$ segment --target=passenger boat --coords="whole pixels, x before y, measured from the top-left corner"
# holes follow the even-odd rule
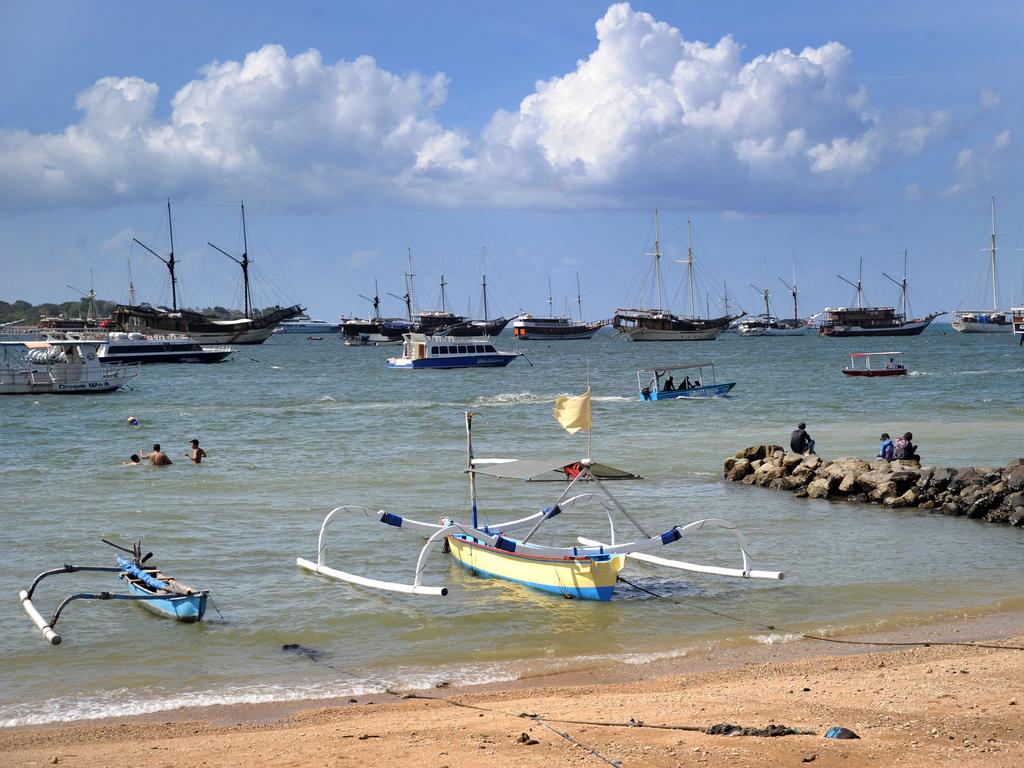
[[[220,345],[202,345],[193,339],[187,337],[167,336],[148,336],[137,333],[111,332],[103,339],[97,353],[102,362],[175,363],[210,363],[221,362],[235,351],[233,347]]]
[[[569,316],[553,316],[553,299],[550,278],[549,280],[548,317],[537,317],[529,313],[520,314],[513,322],[513,336],[518,339],[529,340],[563,340],[590,339],[602,327],[608,324],[608,321],[584,322],[582,312],[582,298],[577,274],[577,302],[579,310],[579,321]]]
[[[855,283],[839,275],[840,279],[856,289],[856,307],[824,308],[824,318],[819,327],[819,334],[824,336],[839,337],[884,336],[903,336],[918,335],[923,332],[934,319],[946,312],[935,312],[921,317],[908,319],[906,255],[904,261],[904,276],[901,282],[884,273],[886,278],[901,288],[901,308],[899,312],[893,307],[863,307],[862,266]]]
[[[1024,307],[1018,307],[1010,310],[1010,314],[1012,319],[1013,329],[1013,334],[1021,336],[1020,344],[1024,346]]]
[[[495,348],[488,337],[468,338],[449,336],[432,336],[416,333],[404,334],[403,356],[388,358],[388,368],[416,369],[423,368],[455,368],[504,367],[523,353],[516,351],[500,351]]]
[[[119,389],[137,374],[137,364],[111,364],[102,362],[98,356],[99,342],[76,340],[52,340],[50,341],[0,342],[3,352],[3,359],[0,365],[0,394],[79,394],[111,392]],[[21,347],[28,350],[16,358],[12,351]]]
[[[660,267],[660,226],[657,210],[655,216],[656,237],[653,254],[655,269],[655,280],[658,296],[658,308],[616,308],[612,323],[613,327],[632,341],[691,341],[714,340],[729,327],[732,322],[746,313],[736,316],[727,315],[716,318],[700,318],[696,316],[697,308],[695,296],[694,267],[695,262],[692,245],[692,224],[688,219],[688,255],[685,261],[690,295],[690,316],[675,315],[664,307],[664,291]]]
[[[637,371],[639,396],[641,400],[652,401],[684,398],[689,399],[703,399],[724,396],[734,388],[735,382],[717,383],[714,363],[710,361],[672,364]],[[687,373],[680,382],[674,382],[674,372],[686,372],[695,372],[695,379],[691,382]]]
[[[153,553],[142,555],[141,542],[134,542],[131,550],[103,539],[104,543],[132,555],[131,559],[120,556],[116,557],[117,566],[81,566],[65,564],[61,567],[45,571],[37,576],[28,589],[21,591],[19,596],[23,609],[49,643],[59,645],[63,639],[54,629],[65,608],[72,602],[78,600],[124,600],[136,602],[147,610],[159,616],[189,623],[200,622],[205,615],[210,591],[191,587],[147,564]],[[127,593],[116,593],[105,591],[94,593],[73,593],[63,600],[49,619],[44,618],[35,605],[33,600],[36,589],[44,579],[56,575],[82,572],[115,573],[125,584]]]
[[[992,310],[961,310],[954,312],[951,325],[956,331],[964,333],[1005,333],[1012,330],[1011,311],[999,310],[996,263],[997,247],[995,215],[995,196],[992,200],[991,215],[992,227],[990,249],[990,262],[992,297]]]
[[[850,366],[841,370],[844,375],[856,377],[887,377],[907,375],[907,370],[902,361],[902,352],[875,352],[869,353],[859,352],[850,354]],[[879,366],[878,361],[886,358],[888,359]],[[864,364],[858,368],[859,362]],[[874,360],[876,365],[871,365]]]
[[[719,518],[708,518],[672,527],[663,533],[653,534],[628,510],[616,500],[591,471],[592,461],[588,458],[579,461],[581,470],[568,482],[551,505],[525,517],[495,524],[483,524],[476,486],[477,475],[522,478],[512,462],[476,467],[473,460],[472,427],[473,412],[466,412],[467,456],[471,521],[464,523],[446,515],[437,523],[420,522],[385,510],[372,511],[364,506],[349,505],[335,508],[327,514],[320,527],[316,562],[297,557],[297,566],[324,576],[368,588],[416,595],[447,596],[448,587],[423,584],[423,574],[429,554],[445,545],[455,562],[477,575],[508,581],[566,598],[606,601],[613,597],[621,571],[630,559],[673,569],[745,578],[782,580],[782,572],[753,570],[746,541],[736,524]],[[385,524],[389,530],[400,529],[427,540],[420,550],[411,583],[372,578],[332,568],[325,563],[328,527],[340,516],[365,516]],[[739,544],[742,565],[738,569],[703,565],[651,556],[648,551],[671,545],[701,530],[720,528],[732,534]],[[579,536],[573,546],[548,546],[531,541],[545,521],[591,502],[606,514],[609,523],[608,544]],[[586,428],[589,432],[589,391],[583,397],[559,399],[570,418],[575,419],[585,409]],[[617,526],[628,521],[636,530],[636,538],[629,540]],[[538,462],[532,461],[524,473],[528,476],[536,472]],[[564,458],[549,463],[552,470],[567,464]],[[588,490],[581,493],[583,481],[589,484]]]
[[[144,305],[118,305],[114,310],[111,318],[114,325],[124,331],[160,335],[172,334],[188,336],[203,344],[262,344],[278,325],[303,313],[304,309],[298,305],[256,314],[252,305],[249,272],[250,260],[248,256],[244,202],[242,208],[243,253],[237,257],[210,243],[208,245],[238,264],[243,275],[244,317],[232,319],[216,319],[191,310],[180,309],[177,304],[174,244],[170,200],[167,204],[170,241],[170,253],[166,258],[134,237],[134,241],[166,265],[171,276],[172,310]]]

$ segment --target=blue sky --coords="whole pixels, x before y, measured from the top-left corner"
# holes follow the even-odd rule
[[[172,199],[182,295],[187,305],[240,305],[237,269],[206,242],[240,251],[239,200],[246,200],[251,255],[260,271],[256,303],[300,302],[325,319],[369,308],[358,294],[402,292],[407,249],[413,249],[418,305],[437,305],[437,278],[443,268],[454,308],[479,313],[479,273],[487,271],[493,312],[543,311],[551,278],[558,310],[574,293],[579,272],[588,318],[654,300],[642,279],[653,238],[653,208],[660,207],[667,293],[683,311],[677,259],[685,255],[687,217],[693,217],[703,302],[716,310],[723,282],[746,309],[759,309],[752,283],[769,282],[779,312],[790,302],[776,276],[790,280],[795,252],[805,308],[850,303],[852,291],[835,275],[855,276],[861,257],[868,301],[891,304],[895,291],[880,273],[898,274],[908,250],[914,311],[990,304],[986,258],[990,197],[998,197],[1001,304],[1024,302],[1024,152],[1021,36],[1024,7],[1017,3],[604,3],[138,3],[2,2],[0,10],[0,257],[0,300],[71,299],[93,279],[100,297],[126,300],[129,260],[140,300],[170,302],[164,268],[130,239],[167,249],[165,200]],[[387,314],[400,314],[401,303],[387,297]]]

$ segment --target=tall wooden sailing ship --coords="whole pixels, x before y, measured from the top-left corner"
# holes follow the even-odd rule
[[[747,313],[734,316],[728,314],[717,318],[697,318],[694,277],[694,256],[692,244],[692,222],[688,219],[688,244],[686,264],[690,299],[690,316],[677,315],[666,309],[664,303],[664,290],[661,273],[660,225],[658,211],[655,211],[655,222],[656,236],[653,253],[646,254],[654,258],[655,276],[658,298],[658,308],[616,308],[612,323],[613,327],[633,341],[699,341],[714,340],[734,321]]]
[[[904,258],[904,275],[902,280],[897,280],[883,272],[883,276],[901,288],[900,308],[884,306],[880,307],[869,307],[863,305],[862,271],[862,259],[856,284],[841,275],[837,276],[856,290],[855,307],[824,308],[824,317],[819,328],[819,335],[837,337],[882,336],[906,336],[917,335],[923,332],[933,320],[945,312],[935,312],[919,317],[908,319],[906,252]]]
[[[159,335],[176,334],[186,335],[203,344],[259,344],[264,342],[281,322],[294,318],[306,311],[299,304],[256,314],[252,306],[249,272],[250,260],[248,254],[244,202],[241,206],[243,241],[243,253],[237,257],[210,243],[209,245],[239,265],[243,274],[244,317],[233,319],[220,319],[207,316],[195,311],[179,308],[177,302],[177,283],[171,205],[169,199],[167,204],[170,250],[167,258],[133,237],[133,241],[164,263],[169,272],[172,296],[171,310],[145,305],[118,305],[112,314],[112,321],[125,331]]]

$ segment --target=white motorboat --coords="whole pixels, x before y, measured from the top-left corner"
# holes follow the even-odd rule
[[[282,322],[273,330],[272,334],[335,334],[341,329],[341,323],[332,323],[318,319],[311,319],[307,314],[301,314],[292,319]]]
[[[101,362],[97,353],[101,342],[77,340],[53,340],[49,341],[2,342],[3,355],[0,361],[0,394],[73,394],[110,392],[121,388],[128,379],[137,375],[137,364],[109,364]],[[13,352],[20,347],[28,350],[18,357]]]

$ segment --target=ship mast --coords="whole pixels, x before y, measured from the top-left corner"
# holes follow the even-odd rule
[[[445,288],[447,285],[442,272],[440,280],[440,288],[441,310],[443,314],[446,310],[446,303]]]
[[[907,275],[907,258],[908,254],[905,249],[904,258],[904,274],[902,280],[897,280],[884,272],[882,274],[892,282],[900,287],[901,291],[901,310],[905,320],[908,312],[907,291],[908,284]]]
[[[486,273],[482,273],[482,287],[483,309],[483,320],[485,327],[488,321],[487,289]],[[486,247],[482,247],[482,253],[483,263],[486,264]]]
[[[693,270],[694,258],[692,244],[692,220],[688,218],[688,243],[687,258],[686,262],[687,266],[687,277],[689,285],[690,297],[690,303],[691,317],[696,317],[695,310],[695,303],[694,294],[695,290],[693,276]]]
[[[856,292],[856,308],[862,308],[862,271],[863,261],[862,257],[859,261],[859,265],[858,278],[855,284],[841,275],[836,275],[843,281],[855,288]]]
[[[373,299],[360,294],[360,297],[365,299],[373,306],[374,314],[374,319],[380,319],[380,303],[378,283],[375,277],[375,293]]]
[[[247,251],[247,237],[244,202],[241,203],[241,215],[243,235],[243,250],[241,258],[236,257],[212,243],[208,242],[208,245],[238,264],[241,267],[243,275],[243,291],[244,313],[245,318],[251,318],[252,312],[252,308],[249,273],[250,260]]]
[[[656,236],[654,252],[646,254],[655,258],[655,272],[658,297],[658,303],[659,313],[664,313],[663,302],[663,290],[660,266],[660,260],[661,256],[660,249],[660,230],[659,211],[655,208],[655,214]]]
[[[583,322],[581,289],[580,288],[579,274],[577,272],[576,276],[577,286],[577,296],[576,298],[580,317],[580,321]]]
[[[994,195],[992,197],[992,222],[991,245],[990,249],[991,255],[992,294],[993,307],[993,311],[998,311],[997,286],[996,261],[997,246],[996,240],[995,205],[996,199]]]
[[[548,317],[553,317],[553,300],[551,280],[549,276],[548,280],[549,284],[549,297],[547,302],[549,307]]]
[[[169,269],[172,294],[172,310],[177,311],[176,290],[177,279],[175,273],[175,260],[173,234],[173,225],[172,221],[170,200],[168,199],[167,203],[169,234],[170,232],[170,248],[169,257],[165,258],[140,241],[133,237],[133,241],[141,246],[164,263]]]
[[[798,288],[796,277],[796,265],[795,254],[794,252],[793,271],[793,283],[791,286],[779,277],[777,278],[791,293],[794,305],[794,323],[799,325],[799,318],[797,298]]]

